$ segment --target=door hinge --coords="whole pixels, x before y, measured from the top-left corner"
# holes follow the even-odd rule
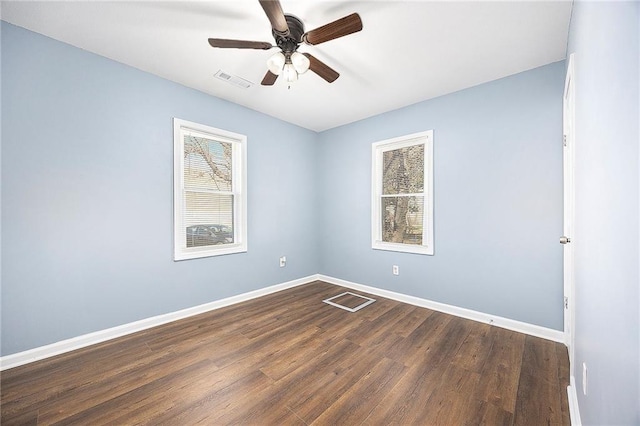
[[[565,296],[564,299],[564,308],[567,309],[568,309],[568,297]]]
[[[563,146],[566,147],[567,145],[567,135],[565,134],[563,134]]]

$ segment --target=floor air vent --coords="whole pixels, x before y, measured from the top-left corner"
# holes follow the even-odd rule
[[[323,302],[336,307],[346,310],[350,312],[355,312],[375,302],[375,299],[349,292],[345,292],[327,299],[323,300]]]

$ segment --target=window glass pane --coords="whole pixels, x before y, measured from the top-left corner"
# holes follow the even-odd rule
[[[422,245],[423,227],[424,196],[401,196],[399,197],[382,197],[382,241],[387,242]]]
[[[196,188],[220,191],[232,191],[232,144],[189,135],[184,135],[184,183],[186,188]]]
[[[233,195],[185,191],[185,200],[186,208],[184,214],[186,233],[186,246],[190,247],[229,244],[234,242],[233,227]]]
[[[424,193],[424,144],[420,144],[403,148],[383,152],[383,194]]]

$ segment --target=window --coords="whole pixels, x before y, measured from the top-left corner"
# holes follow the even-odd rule
[[[242,252],[247,251],[246,222],[246,136],[174,118],[174,260],[181,260]]]
[[[377,249],[434,255],[433,240],[433,130],[424,132],[378,142],[372,145],[372,248]]]

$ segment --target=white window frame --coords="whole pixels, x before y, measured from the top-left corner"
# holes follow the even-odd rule
[[[430,130],[372,143],[372,249],[430,255],[434,255],[434,248],[433,167],[433,130]],[[424,195],[423,226],[422,245],[382,242],[382,186],[383,156],[384,152],[421,144],[424,144],[424,193],[419,195]]]
[[[246,169],[247,159],[247,136],[180,119],[174,117],[173,121],[174,131],[174,261],[238,253],[247,251],[247,173]],[[197,133],[207,138],[232,144],[232,190],[228,193],[234,195],[233,213],[234,243],[209,246],[192,247],[186,248],[186,234],[184,225],[184,214],[186,210],[184,176],[184,132]]]

